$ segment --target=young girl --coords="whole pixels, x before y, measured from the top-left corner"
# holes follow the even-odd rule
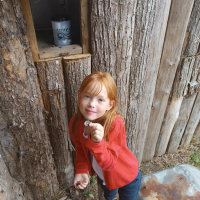
[[[110,200],[114,199],[118,190],[119,194],[119,199],[130,200],[136,200],[141,186],[141,173],[139,169],[137,159],[128,148],[126,144],[126,133],[123,118],[117,113],[116,108],[118,103],[117,94],[117,87],[112,77],[108,73],[100,72],[96,72],[89,75],[83,80],[78,93],[78,98],[79,104],[76,115],[71,119],[69,127],[70,135],[76,147],[76,171],[74,179],[74,186],[78,189],[84,189],[87,185],[89,180],[88,175],[88,171],[91,176],[93,176],[95,172],[100,180],[101,185],[104,191],[104,196],[106,200]]]

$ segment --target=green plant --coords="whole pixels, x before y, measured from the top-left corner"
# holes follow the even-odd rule
[[[90,185],[91,185],[95,183],[97,178],[97,176],[95,174],[92,178],[91,176]]]
[[[91,196],[89,195],[93,193],[90,191],[86,193],[85,196],[85,197],[89,197]]]
[[[190,155],[190,160],[193,164],[194,162],[196,166],[200,167],[200,150],[195,151],[193,154]]]

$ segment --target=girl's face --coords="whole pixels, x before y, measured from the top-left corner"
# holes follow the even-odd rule
[[[103,116],[106,111],[111,109],[113,107],[113,103],[115,102],[109,100],[108,96],[107,91],[104,85],[103,86],[101,92],[96,96],[92,95],[90,91],[83,91],[82,94],[79,95],[79,108],[81,113],[83,114],[84,118],[90,121],[93,121]],[[95,88],[92,84],[91,88]]]

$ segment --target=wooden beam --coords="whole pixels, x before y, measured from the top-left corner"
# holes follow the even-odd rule
[[[48,48],[39,49],[39,58],[42,59],[47,59],[51,58],[67,56],[67,55],[80,54],[82,53],[82,47],[80,45],[74,44],[75,45],[62,46],[46,47]]]
[[[40,62],[36,62],[37,72],[43,99],[46,117],[47,127],[48,127],[49,137],[51,142],[57,175],[59,183],[64,187],[69,187],[73,185],[74,173],[74,168],[72,158],[72,152],[73,148],[69,134],[68,125],[68,120],[66,98],[66,93],[64,81],[63,70],[62,58],[51,60]]]
[[[168,22],[168,26],[165,37],[165,41],[158,75],[155,92],[150,118],[148,126],[146,143],[144,152],[145,160],[151,159],[154,155],[157,142],[163,120],[168,101],[169,96],[172,86],[178,64],[180,58],[186,31],[188,23],[192,9],[194,1],[188,0],[177,0],[172,2],[171,9],[169,18]],[[158,143],[157,147],[158,149],[160,145]]]
[[[165,34],[166,31],[168,18],[170,9],[171,1],[171,0],[164,1],[160,0],[158,0],[156,3],[155,20],[156,18],[155,23],[153,27],[152,36],[150,46],[149,55],[147,63],[147,68],[145,80],[145,83],[141,105],[139,105],[140,109],[139,115],[138,118],[138,123],[136,133],[137,136],[135,144],[136,145],[135,150],[136,148],[135,153],[140,164],[141,160],[142,162],[143,151],[144,149],[147,130],[149,118],[150,117],[151,107],[154,95],[155,88],[157,76],[158,71],[161,57]]]
[[[191,141],[200,119],[200,92],[199,92],[196,98],[193,108],[192,112],[187,125],[181,142],[180,148],[187,148],[189,145]]]
[[[29,0],[20,0],[21,5],[22,7],[22,11],[27,24],[28,32],[28,38],[30,42],[30,46],[32,53],[33,60],[36,62],[39,61],[39,53],[37,41],[35,31],[32,15],[30,5]]]
[[[167,153],[175,153],[178,148],[182,138],[184,132],[188,121],[191,113],[194,102],[196,98],[197,93],[194,93],[194,94],[188,97],[183,98],[183,101],[181,106],[179,115],[178,120],[177,120],[172,132],[170,140],[167,151]]]
[[[81,40],[83,52],[83,54],[90,53],[91,53],[91,47],[90,26],[90,13],[91,13],[90,9],[90,5],[89,0],[81,0],[80,3],[80,14],[81,20],[80,18],[81,24],[80,22],[81,28]]]
[[[159,156],[163,155],[166,151],[169,140],[175,124],[178,118],[180,109],[183,99],[182,95],[181,97],[177,98],[173,98],[169,105],[168,106],[166,115],[163,121],[162,127],[161,128],[159,137],[157,143],[158,145],[155,152],[155,156]]]

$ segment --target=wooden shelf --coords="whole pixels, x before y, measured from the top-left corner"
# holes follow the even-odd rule
[[[47,59],[52,58],[65,56],[70,55],[78,54],[82,54],[82,48],[79,44],[75,44],[66,46],[55,46],[54,41],[53,35],[53,31],[51,29],[49,30],[36,30],[36,37],[37,39],[39,59]]]
[[[80,22],[81,30],[81,45],[77,44],[70,45],[66,46],[55,46],[54,43],[53,38],[53,34],[52,30],[45,30],[39,31],[35,30],[29,0],[20,0],[24,17],[27,23],[28,32],[28,36],[32,53],[33,59],[36,62],[57,57],[61,57],[70,55],[81,54],[89,53],[90,51],[90,37],[89,12],[90,14],[89,7],[89,0],[84,0],[80,1],[80,5],[81,23]]]

